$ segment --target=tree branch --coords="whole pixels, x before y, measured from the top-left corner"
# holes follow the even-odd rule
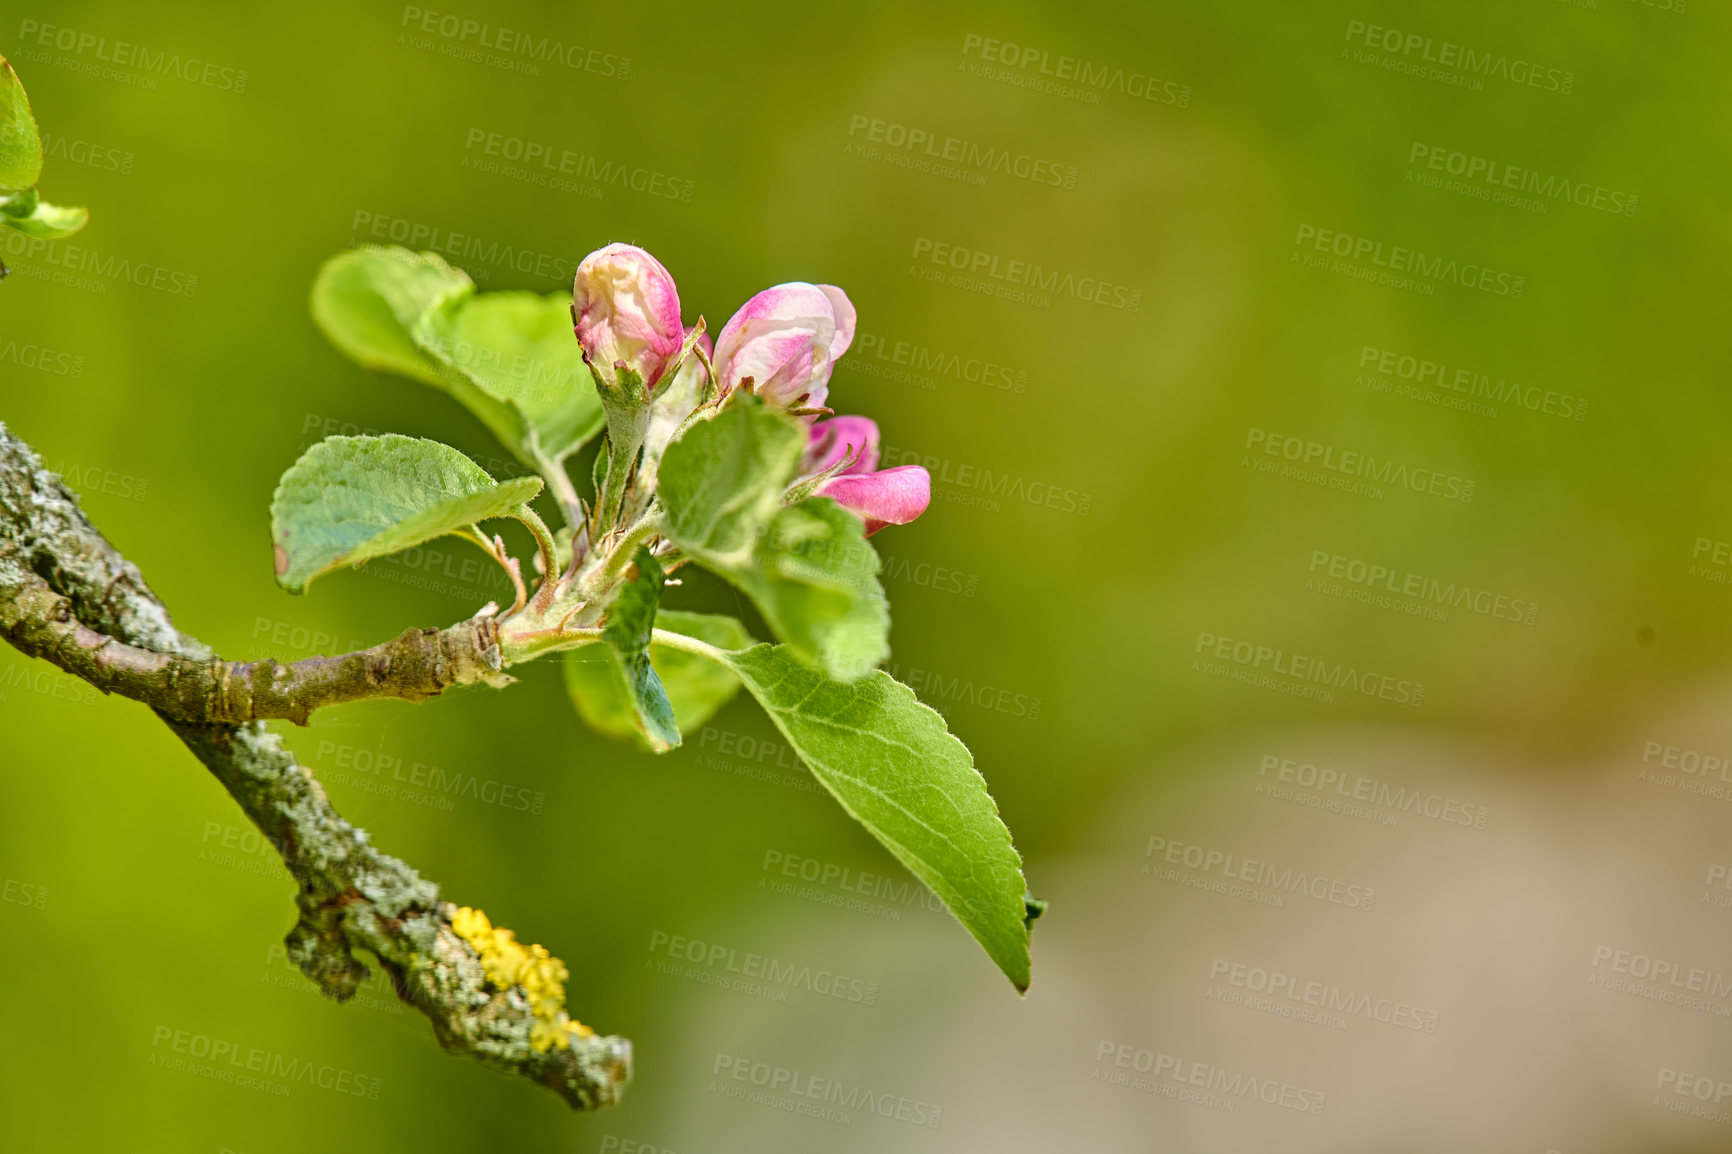
[[[498,667],[472,655],[486,652],[483,627],[472,621],[451,628],[475,633],[470,640],[419,630],[363,653],[283,667],[269,661],[233,667],[178,630],[139,573],[89,524],[73,495],[0,423],[0,626],[23,651],[48,657],[106,691],[171,688],[161,710],[165,722],[218,779],[279,853],[298,884],[299,918],[286,939],[289,954],[330,998],[349,999],[369,972],[356,953],[370,951],[389,974],[400,998],[428,1016],[441,1046],[501,1070],[520,1074],[553,1089],[575,1108],[594,1108],[616,1102],[631,1071],[630,1042],[576,1031],[552,1046],[532,1040],[539,1019],[523,986],[499,989],[490,983],[478,952],[451,925],[457,907],[440,900],[438,887],[401,861],[380,852],[333,808],[319,783],[260,722],[210,724],[186,721],[165,707],[208,702],[204,717],[261,717],[278,691],[279,669],[326,693],[370,683],[396,684],[398,691],[360,696],[432,695],[472,672],[475,680],[491,680]]]
[[[21,652],[46,659],[106,693],[115,693],[147,705],[170,721],[203,724],[285,719],[304,726],[315,708],[380,697],[422,702],[450,687],[482,682],[502,686],[513,680],[502,672],[495,618],[478,617],[441,630],[411,628],[390,642],[336,657],[314,656],[286,666],[272,660],[230,663],[214,657],[194,658],[137,647],[89,628],[75,615],[71,601],[21,563],[14,582],[0,577],[0,632]]]

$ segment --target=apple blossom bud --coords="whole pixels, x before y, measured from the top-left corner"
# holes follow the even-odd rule
[[[878,471],[879,441],[877,425],[867,417],[842,416],[812,424],[802,472],[808,475],[827,473],[812,492],[831,498],[863,519],[867,537],[890,524],[906,524],[920,516],[930,504],[930,478],[926,469],[915,464]]]
[[[822,408],[834,362],[848,349],[854,337],[857,313],[844,292],[835,286],[793,282],[762,291],[745,304],[723,327],[715,344],[715,365],[722,392],[730,392],[749,377],[757,395],[781,409]]]
[[[588,255],[578,266],[574,282],[574,330],[590,368],[604,388],[619,388],[619,365],[634,373],[647,391],[652,391],[680,352],[683,334],[677,290],[673,278],[659,262],[646,251],[630,244],[612,243]]]
[[[819,484],[817,495],[830,497],[865,521],[865,534],[870,536],[890,524],[907,524],[920,516],[930,504],[930,476],[923,466],[909,465],[862,475],[841,474]]]
[[[870,418],[848,415],[817,422],[810,426],[808,443],[800,472],[808,476],[832,470],[848,474],[869,473],[876,469],[879,456],[879,429]]]

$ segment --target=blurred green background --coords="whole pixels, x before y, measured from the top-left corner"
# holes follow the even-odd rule
[[[97,525],[141,568],[184,628],[230,657],[294,658],[458,619],[503,590],[454,542],[285,596],[271,580],[267,507],[278,474],[328,432],[391,431],[441,438],[494,468],[507,454],[451,401],[409,381],[368,376],[328,347],[307,318],[307,287],[324,256],[367,240],[438,247],[486,288],[567,289],[576,259],[611,239],[645,245],[676,275],[688,317],[718,326],[757,289],[794,278],[841,284],[859,307],[861,338],[834,376],[831,405],[877,419],[889,447],[932,465],[939,497],[922,520],[874,539],[892,562],[895,664],[972,747],[1041,892],[1050,864],[1101,850],[1097,829],[1129,791],[1198,774],[1195,750],[1276,726],[1322,724],[1470,738],[1516,752],[1533,775],[1591,754],[1656,702],[1725,663],[1727,568],[1692,571],[1699,539],[1732,540],[1728,486],[1728,19],[1716,5],[1439,4],[578,6],[470,1],[452,12],[381,3],[228,5],[14,4],[0,35],[50,139],[43,195],[92,208],[86,232],[46,248],[8,239],[0,298],[0,417],[70,479]],[[569,962],[574,1013],[637,1044],[637,1081],[619,1110],[576,1118],[547,1093],[442,1055],[418,1016],[324,1002],[272,952],[291,921],[290,885],[213,781],[142,708],[79,697],[7,648],[0,658],[0,878],[37,888],[0,907],[0,1097],[7,1150],[616,1149],[626,1139],[683,1150],[814,1149],[777,1113],[703,1099],[716,1042],[691,988],[648,965],[657,931],[781,948],[847,970],[832,911],[765,891],[770,850],[892,875],[896,866],[829,801],[756,747],[772,728],[743,700],[672,757],[642,756],[583,729],[550,662],[508,692],[331,710],[288,740],[378,844]],[[153,1067],[162,1026],[336,1065],[380,1080],[377,1102],[299,1086],[284,1099]],[[1194,670],[1199,633],[1244,640],[1425,684],[1423,707],[1343,694],[1323,704]],[[1532,626],[1456,608],[1441,622],[1308,589],[1317,550],[1538,603]],[[1387,486],[1378,499],[1256,471],[1255,429],[1473,480],[1471,503]],[[960,929],[912,913],[871,923],[886,992],[915,1005],[928,966],[965,973],[1007,1018],[1022,1006]],[[1363,383],[1368,346],[1587,400],[1582,421],[1495,402],[1489,415]],[[1355,22],[1399,28],[1572,74],[1568,94],[1492,76],[1480,90],[1402,73],[1347,32]],[[1429,294],[1312,267],[1311,227],[1523,276],[1520,299],[1433,278]],[[1633,216],[1546,198],[1540,212],[1424,184],[1432,147],[1640,198]],[[1049,290],[1045,304],[974,291],[1016,260],[1135,290],[1135,311]],[[488,166],[534,144],[661,179],[652,190],[573,177],[576,188]],[[1062,57],[1161,79],[1160,98],[1027,87]],[[759,1015],[811,1015],[838,1050],[895,1046],[890,1017],[805,1008],[798,996]],[[438,792],[380,792],[418,762],[505,785],[531,812]],[[573,66],[478,44],[462,20],[562,43]],[[893,126],[961,140],[954,169],[921,169]],[[978,161],[987,148],[1075,171],[1055,186]],[[973,285],[943,282],[937,245],[982,253]],[[182,60],[176,73],[101,60],[123,41]],[[738,611],[732,591],[695,578],[675,604]],[[894,1126],[877,1148],[957,1149],[935,1133]],[[1045,54],[1023,68],[981,61],[989,38]],[[900,341],[955,369],[888,373]],[[1062,904],[1036,934],[1034,1002],[1042,998],[1042,942],[1065,934]],[[1009,388],[964,379],[978,359]]]

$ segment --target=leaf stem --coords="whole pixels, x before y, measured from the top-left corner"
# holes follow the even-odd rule
[[[512,514],[528,528],[535,537],[542,561],[543,578],[535,596],[535,606],[538,612],[545,612],[552,602],[554,590],[559,578],[556,550],[551,533],[537,513],[529,505],[523,504]]]
[[[663,531],[665,524],[659,508],[652,506],[651,510],[638,520],[614,547],[601,571],[603,579],[611,579],[624,570],[635,555],[637,546],[648,541],[652,537]]]
[[[553,460],[538,452],[535,453],[538,470],[547,482],[567,524],[574,532],[584,521],[583,503],[564,466],[563,461]]]
[[[489,539],[476,524],[471,524],[465,528],[452,531],[450,535],[469,541],[485,551],[492,559],[503,564]]]
[[[676,632],[655,628],[652,632],[652,639],[655,643],[684,652],[703,657],[725,664],[732,651],[724,650],[696,638]]]

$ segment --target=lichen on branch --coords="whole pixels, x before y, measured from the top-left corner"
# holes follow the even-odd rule
[[[273,846],[298,884],[298,919],[286,938],[289,955],[326,994],[341,1002],[352,996],[369,971],[358,954],[371,954],[389,975],[400,998],[427,1016],[444,1048],[548,1086],[576,1109],[597,1108],[617,1101],[631,1072],[631,1043],[569,1023],[549,1040],[546,977],[557,972],[544,962],[531,976],[535,991],[491,977],[483,954],[453,924],[460,908],[441,900],[438,887],[406,864],[375,849],[364,832],[339,816],[311,773],[254,717],[295,715],[267,712],[282,691],[277,670],[293,670],[314,695],[370,685],[381,691],[347,696],[431,696],[449,685],[494,680],[499,666],[487,660],[488,627],[472,620],[445,631],[411,631],[390,643],[322,665],[230,665],[178,630],[141,575],[86,519],[74,496],[0,423],[0,633],[26,653],[46,657],[98,687],[148,703],[224,786]],[[555,1022],[565,1022],[562,984]]]

